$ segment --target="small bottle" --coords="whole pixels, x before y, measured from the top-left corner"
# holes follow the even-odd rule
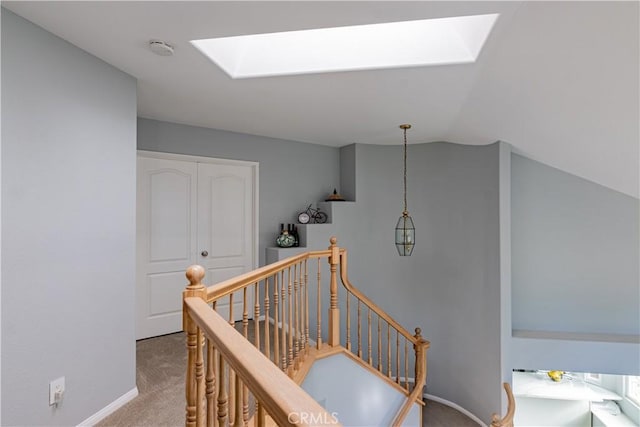
[[[293,235],[295,239],[294,242],[294,247],[299,247],[299,236],[297,227],[294,223],[292,226]]]

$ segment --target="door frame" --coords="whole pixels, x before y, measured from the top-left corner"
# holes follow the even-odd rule
[[[150,158],[191,162],[198,163],[217,164],[243,166],[251,168],[252,175],[253,191],[252,200],[254,205],[252,215],[252,233],[251,237],[252,251],[252,269],[258,268],[259,258],[259,162],[218,158],[202,156],[187,155],[170,153],[141,150],[137,150],[136,159],[141,157]],[[138,238],[138,232],[136,231],[136,265],[135,288],[136,292],[135,297],[137,302],[139,268],[139,249],[141,243]],[[193,255],[193,259],[197,260],[198,247]],[[136,230],[138,225],[138,218],[136,213]],[[139,196],[136,192],[136,205]]]

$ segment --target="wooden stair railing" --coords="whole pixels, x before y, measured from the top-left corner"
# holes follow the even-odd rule
[[[507,396],[508,403],[507,412],[504,417],[500,418],[500,416],[496,414],[493,414],[491,423],[489,427],[514,427],[513,422],[516,408],[515,401],[511,388],[509,384],[505,382],[503,385],[505,392]]]
[[[186,381],[186,426],[248,426],[250,420],[249,393],[254,397],[256,410],[252,417],[253,425],[266,426],[268,416],[279,426],[307,426],[340,425],[337,420],[267,358],[249,341],[208,305],[204,298],[206,290],[201,281],[204,276],[204,268],[195,265],[186,272],[191,283],[184,292],[184,327],[187,334],[188,366]],[[204,370],[205,355],[203,349],[207,346],[206,381]],[[216,403],[214,392],[219,390]],[[230,390],[234,397],[229,397]]]
[[[192,265],[187,271],[189,284],[183,293],[183,323],[187,336],[188,361],[186,385],[186,426],[245,426],[250,421],[260,426],[265,425],[265,412],[279,425],[306,425],[300,418],[296,424],[282,417],[292,409],[298,410],[310,397],[299,387],[295,393],[284,377],[301,382],[315,358],[340,351],[343,347],[372,371],[407,396],[407,401],[395,416],[393,425],[400,425],[414,403],[422,404],[422,390],[426,380],[426,352],[430,343],[423,339],[419,327],[413,336],[349,282],[347,274],[347,252],[337,246],[337,240],[333,236],[326,251],[311,251],[282,260],[209,287],[203,286],[204,268]],[[338,424],[326,411],[311,421],[315,425]],[[341,317],[338,283],[338,274],[342,283],[346,316]],[[352,348],[352,319],[357,326],[357,351]],[[303,412],[311,417],[317,414],[318,405],[312,404]],[[287,393],[273,393],[282,384],[288,384]],[[272,384],[264,380],[266,376],[278,379]],[[352,299],[357,305],[357,312],[351,312]],[[328,275],[328,290],[322,285]],[[346,336],[341,338],[341,328],[345,328]],[[324,309],[328,316],[323,320]],[[362,338],[366,327],[366,339]]]
[[[356,354],[363,359],[362,333],[361,328],[362,319],[361,310],[362,306],[366,307],[367,315],[367,361],[370,366],[377,369],[381,374],[385,375],[385,368],[383,361],[386,357],[386,377],[402,387],[408,395],[408,399],[397,413],[393,421],[392,426],[401,426],[414,403],[423,404],[423,389],[426,382],[427,366],[427,351],[430,346],[430,342],[422,339],[420,327],[415,329],[414,336],[377,305],[351,284],[348,277],[347,270],[348,263],[346,250],[342,249],[340,253],[340,273],[341,281],[346,291],[346,348],[352,351],[350,300],[353,295],[357,303],[357,345]],[[372,348],[372,311],[377,319],[376,352]],[[410,344],[414,352],[414,357],[412,361],[414,366],[414,375],[411,389],[409,377],[410,361],[408,348]],[[331,238],[331,245],[335,245],[335,238]],[[393,346],[393,336],[395,335],[395,352]],[[386,337],[383,332],[386,328]],[[395,377],[394,370],[392,365],[395,365]],[[386,343],[386,355],[384,352]]]

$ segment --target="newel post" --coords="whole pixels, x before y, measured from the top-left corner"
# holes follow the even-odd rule
[[[184,299],[192,297],[199,297],[206,301],[206,287],[201,283],[205,275],[205,271],[203,267],[198,265],[192,265],[187,269],[186,274],[189,284],[183,292],[183,328],[186,333],[186,343],[188,356],[185,389],[186,405],[186,416],[185,425],[188,427],[203,426],[203,417],[204,413],[202,399],[204,392],[203,343],[203,337],[196,324],[191,318],[185,303]]]
[[[331,346],[340,346],[340,317],[338,304],[337,266],[340,262],[339,248],[337,245],[337,238],[333,236],[330,239],[330,245],[328,249],[332,251],[329,258],[330,270],[330,304],[328,322],[329,331],[328,334],[328,344]]]
[[[415,328],[415,333],[414,337],[417,343],[413,346],[415,353],[415,377],[414,379],[416,387],[424,387],[426,380],[427,367],[426,352],[430,345],[429,341],[423,339],[421,335],[421,328]],[[422,400],[422,392],[420,395],[420,400]]]

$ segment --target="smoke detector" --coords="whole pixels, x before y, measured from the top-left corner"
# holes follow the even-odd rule
[[[172,56],[174,51],[174,47],[164,41],[158,40],[149,40],[149,46],[150,50],[154,53],[161,56]]]

